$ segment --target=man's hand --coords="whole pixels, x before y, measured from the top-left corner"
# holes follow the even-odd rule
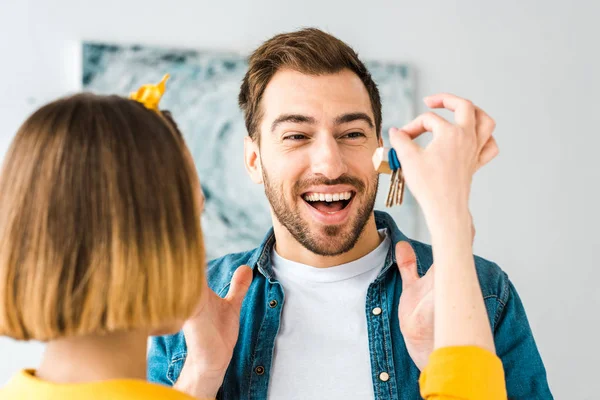
[[[247,266],[242,266],[237,269],[232,278],[229,291],[225,298],[221,298],[205,285],[200,303],[196,311],[185,324],[183,329],[187,346],[187,356],[180,376],[175,385],[178,389],[200,399],[215,398],[218,391],[221,386],[227,369],[231,360],[238,337],[240,312],[243,300],[251,284],[253,275],[251,268]]]
[[[433,287],[435,270],[433,264],[423,277],[419,277],[417,269],[417,262],[415,253],[411,246],[408,242],[403,241],[396,244],[396,261],[402,280],[402,293],[400,297],[398,315],[401,329],[409,355],[419,370],[423,370],[427,363],[434,346],[434,304]]]

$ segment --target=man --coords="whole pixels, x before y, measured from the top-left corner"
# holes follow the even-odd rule
[[[381,105],[378,90],[366,68],[351,48],[332,36],[313,28],[273,37],[253,52],[239,98],[249,135],[245,143],[245,164],[252,180],[263,185],[272,210],[273,229],[257,249],[212,261],[209,265],[207,297],[179,335],[154,338],[149,356],[149,379],[177,387],[198,397],[216,396],[223,399],[300,399],[317,398],[340,399],[419,399],[418,378],[433,348],[433,275],[431,247],[404,237],[388,214],[373,211],[378,179],[370,157],[381,144]],[[504,363],[509,398],[520,399],[551,399],[544,369],[520,300],[507,276],[493,263],[476,257],[476,265],[499,357]],[[480,148],[479,167],[494,157],[498,151],[492,135],[495,123],[484,111],[452,95],[437,95],[425,100],[430,108],[451,108],[448,104],[462,102],[476,114],[476,129],[489,138]],[[409,124],[412,138],[427,130],[441,135],[453,125],[431,112]]]

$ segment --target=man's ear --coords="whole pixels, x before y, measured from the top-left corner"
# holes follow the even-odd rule
[[[245,167],[251,178],[254,183],[259,184],[263,184],[263,177],[261,161],[259,150],[258,141],[260,139],[253,140],[250,136],[246,136],[244,143],[244,155]]]
[[[381,134],[380,133],[378,140],[378,147],[384,147],[384,144],[383,139]]]

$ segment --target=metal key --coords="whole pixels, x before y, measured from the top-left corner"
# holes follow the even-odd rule
[[[382,147],[377,149],[373,157],[373,161],[376,171],[380,173],[391,174],[390,185],[387,198],[386,199],[386,207],[391,207],[395,205],[401,205],[404,197],[404,189],[405,183],[404,178],[400,164],[396,154],[392,149]]]

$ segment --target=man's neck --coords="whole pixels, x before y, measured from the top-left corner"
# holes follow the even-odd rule
[[[274,232],[276,240],[275,249],[280,256],[286,259],[303,264],[318,268],[327,268],[344,264],[360,259],[374,250],[380,245],[381,241],[375,222],[374,214],[372,214],[364,228],[357,242],[353,248],[347,252],[336,256],[324,256],[316,254],[307,249],[292,236],[289,231],[274,217]]]
[[[56,383],[86,383],[117,379],[146,379],[146,354],[148,333],[139,332],[128,332],[126,333],[114,333],[103,336],[88,336],[60,339],[49,342],[46,347],[42,362],[35,375],[43,380]]]

